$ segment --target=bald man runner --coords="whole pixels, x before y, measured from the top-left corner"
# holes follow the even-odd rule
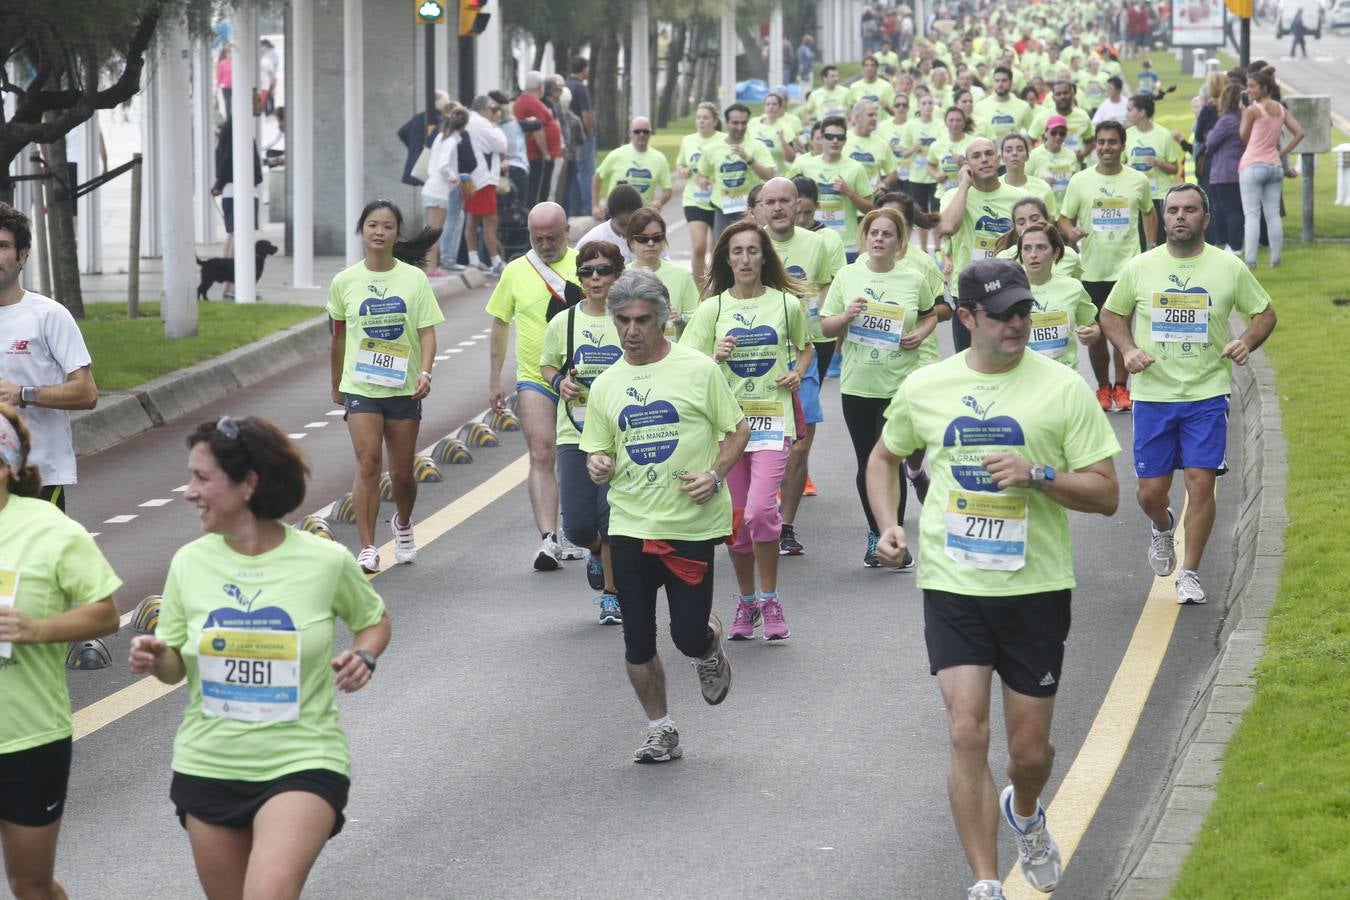
[[[576,281],[576,252],[567,246],[568,224],[564,208],[553,202],[541,202],[530,211],[527,222],[531,251],[507,264],[485,308],[492,318],[490,343],[489,408],[504,411],[507,392],[500,379],[511,327],[515,326],[517,361],[515,388],[516,407],[529,452],[528,494],[541,542],[533,564],[539,572],[559,569],[563,558],[580,559],[581,549],[564,545],[556,531],[559,498],[555,471],[557,390],[542,378],[540,362],[544,333],[549,319],[581,301],[581,290]]]

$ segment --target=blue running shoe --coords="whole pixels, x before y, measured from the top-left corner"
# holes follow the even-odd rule
[[[875,532],[868,532],[867,548],[863,560],[864,567],[871,568],[877,568],[881,566],[877,553],[877,548],[879,539],[879,535]]]
[[[601,556],[586,550],[586,572],[588,584],[591,589],[599,591],[603,590],[605,586],[603,565]]]
[[[836,378],[840,377],[841,371],[841,367],[842,353],[835,353],[826,372],[826,378]]]
[[[603,593],[594,601],[601,606],[598,622],[602,625],[611,625],[622,624],[622,617],[619,602],[615,594]]]

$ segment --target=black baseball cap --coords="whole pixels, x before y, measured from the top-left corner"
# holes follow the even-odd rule
[[[994,314],[1002,314],[1016,304],[1034,300],[1027,277],[1021,266],[1012,261],[993,258],[973,262],[963,270],[959,278],[957,297],[960,305],[972,308],[977,305]]]

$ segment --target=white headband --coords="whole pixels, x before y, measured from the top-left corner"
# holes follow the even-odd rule
[[[17,476],[21,470],[24,457],[18,433],[6,416],[0,415],[0,460]]]

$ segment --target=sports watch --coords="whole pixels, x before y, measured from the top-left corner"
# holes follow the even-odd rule
[[[706,472],[714,479],[714,494],[719,493],[723,486],[723,478],[717,471],[715,468],[711,468]]]
[[[39,388],[35,386],[21,387],[20,392],[20,407],[25,407],[37,403]]]
[[[366,666],[371,674],[375,672],[377,664],[376,657],[368,651],[361,649],[356,649],[352,651],[354,655],[361,659]]]
[[[1056,477],[1056,473],[1053,467],[1048,465],[1032,464],[1030,477],[1031,481],[1031,487],[1038,489],[1043,490],[1050,484],[1053,483]]]

